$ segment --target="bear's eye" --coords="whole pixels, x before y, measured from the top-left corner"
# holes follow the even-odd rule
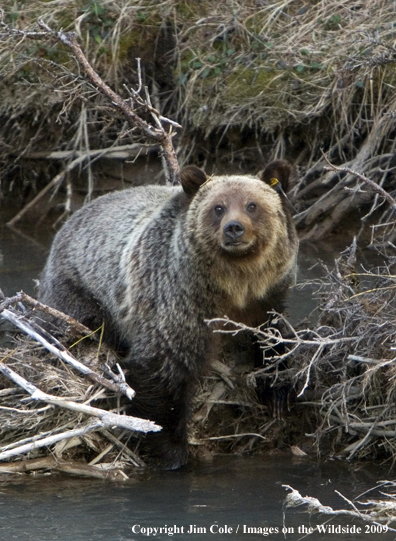
[[[220,205],[216,205],[214,208],[214,211],[217,216],[219,216],[223,214],[225,209],[224,208],[224,207]]]
[[[257,204],[252,202],[247,205],[247,210],[250,212],[254,212],[257,208]]]

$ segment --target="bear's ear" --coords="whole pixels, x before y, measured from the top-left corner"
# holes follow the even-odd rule
[[[276,191],[281,192],[287,193],[289,187],[289,183],[290,175],[292,170],[292,166],[288,162],[284,160],[276,160],[269,163],[264,170],[260,175],[261,180],[273,187]]]
[[[180,178],[182,187],[184,191],[187,195],[191,197],[196,194],[198,190],[206,181],[207,177],[204,171],[198,167],[194,165],[189,165],[182,168],[180,172]]]

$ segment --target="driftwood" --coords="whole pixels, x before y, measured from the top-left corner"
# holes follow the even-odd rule
[[[57,471],[87,477],[117,481],[123,481],[129,478],[120,468],[114,467],[110,469],[106,469],[89,465],[74,461],[70,461],[50,456],[29,460],[23,460],[0,465],[0,473],[23,473],[40,470],[46,470]]]
[[[379,533],[396,532],[396,530],[387,525],[396,522],[396,504],[394,501],[382,500],[363,502],[356,502],[356,504],[348,499],[335,489],[335,491],[341,498],[349,504],[352,509],[343,509],[335,510],[329,506],[325,506],[316,498],[308,496],[303,497],[297,490],[288,485],[281,485],[291,492],[286,496],[285,504],[287,508],[300,507],[298,506],[307,505],[307,510],[310,514],[319,513],[324,515],[337,516],[348,516],[378,525],[380,529]],[[318,531],[325,534],[328,530],[322,526],[313,526],[311,533]],[[365,505],[365,508],[357,508]]]

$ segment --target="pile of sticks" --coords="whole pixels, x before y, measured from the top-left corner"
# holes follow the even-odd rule
[[[141,432],[157,431],[162,429],[151,421],[132,417],[124,413],[121,398],[126,405],[133,398],[134,392],[126,382],[123,372],[117,363],[116,355],[95,339],[96,334],[69,317],[41,304],[22,292],[14,297],[4,300],[0,307],[0,319],[9,321],[29,338],[14,337],[17,346],[13,349],[2,348],[0,368],[0,472],[27,471],[46,468],[100,477],[119,477],[125,465],[144,467],[144,462],[127,445],[132,435]],[[73,337],[76,356],[40,325],[40,317],[42,313],[61,318],[68,327],[69,333],[68,340]],[[84,362],[77,360],[77,355],[83,358]],[[75,458],[83,458],[83,463]]]

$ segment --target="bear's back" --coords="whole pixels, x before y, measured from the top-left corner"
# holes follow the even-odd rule
[[[75,213],[64,225],[55,237],[47,263],[40,280],[39,297],[42,301],[81,319],[78,303],[73,307],[70,292],[80,289],[84,296],[91,297],[103,302],[104,308],[112,313],[119,302],[118,292],[125,289],[125,282],[123,257],[131,251],[149,222],[156,219],[156,215],[164,211],[168,207],[172,208],[172,201],[182,194],[181,189],[163,186],[142,186],[108,194],[98,198]]]

